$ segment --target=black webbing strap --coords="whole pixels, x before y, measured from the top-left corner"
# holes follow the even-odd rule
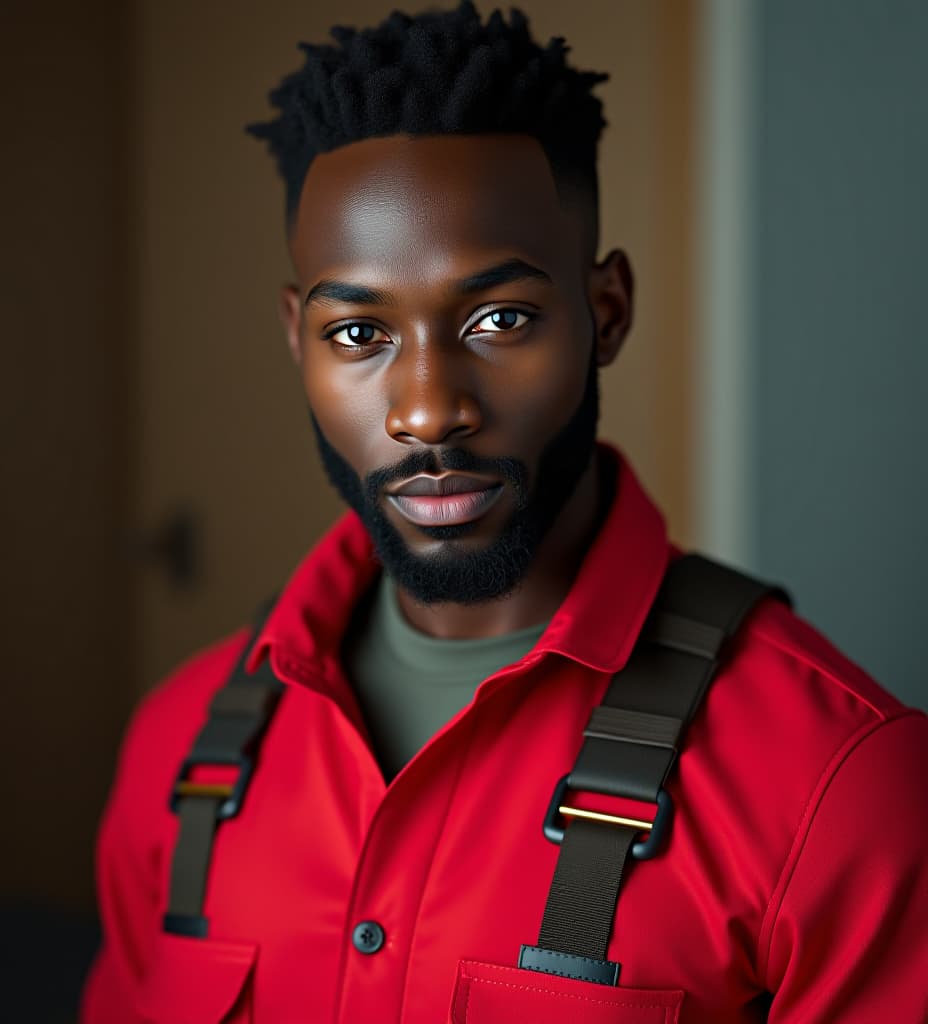
[[[663,786],[680,748],[682,733],[696,711],[724,655],[725,646],[757,603],[769,595],[789,602],[785,593],[697,555],[688,555],[671,564],[636,647],[624,669],[615,675],[600,706],[594,709],[584,733],[584,742],[571,773],[558,783],[545,824],[545,835],[562,844],[536,947],[522,946],[519,967],[614,985],[618,983],[620,964],[605,960],[621,882],[629,853],[639,860],[655,855],[668,827],[673,805]],[[658,811],[647,841],[636,842],[643,829],[616,817],[607,822],[585,818],[569,804],[568,790],[602,794],[658,804]]]
[[[268,606],[255,628],[252,636],[226,683],[216,692],[209,706],[208,716],[180,770],[171,795],[170,806],[179,816],[179,829],[171,866],[168,906],[163,921],[163,930],[193,937],[206,937],[209,921],[202,914],[217,823],[238,814],[253,771],[259,743],[270,721],[284,687],[272,672],[268,657],[251,676],[244,669],[245,662],[270,610]],[[227,785],[191,782],[189,777],[195,767],[206,766],[237,766],[238,774],[235,782]]]

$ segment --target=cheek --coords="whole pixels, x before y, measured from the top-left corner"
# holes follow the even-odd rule
[[[499,368],[488,383],[488,397],[492,403],[495,419],[515,447],[527,452],[540,451],[551,437],[566,425],[575,412],[583,396],[588,374],[589,345],[576,325],[564,318],[561,322],[551,323],[539,343],[526,346],[518,352],[518,356]]]
[[[311,408],[324,434],[343,456],[360,472],[369,461],[377,442],[383,443],[385,412],[382,388],[363,364],[351,365],[335,357],[322,346],[314,351],[307,347],[303,367],[303,384]]]

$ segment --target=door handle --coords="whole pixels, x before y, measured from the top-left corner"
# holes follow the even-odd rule
[[[169,514],[157,527],[137,532],[132,543],[132,551],[136,560],[144,564],[159,566],[165,573],[171,584],[179,589],[189,589],[200,578],[202,531],[199,518],[190,508],[181,508]]]

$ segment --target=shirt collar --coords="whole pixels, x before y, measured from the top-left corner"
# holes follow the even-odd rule
[[[670,554],[663,517],[641,487],[629,465],[615,448],[600,442],[600,456],[617,464],[615,495],[601,527],[565,599],[533,650],[559,654],[599,671],[615,673],[628,659],[663,577]],[[251,672],[270,651],[275,672],[306,682],[312,679],[318,684],[339,679],[339,646],[356,604],[380,570],[371,541],[359,518],[350,511],[328,532],[296,570],[275,604],[245,665]]]
[[[646,494],[626,461],[615,448],[600,441],[600,455],[617,463],[615,494],[602,526],[587,553],[566,597],[534,650],[557,653],[602,672],[615,673],[624,666],[632,650],[662,581],[670,556],[670,549],[663,516]]]

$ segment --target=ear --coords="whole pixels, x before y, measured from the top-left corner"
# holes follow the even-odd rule
[[[298,366],[302,365],[301,327],[302,323],[302,304],[298,287],[292,284],[281,286],[278,298],[278,314],[286,336],[289,349],[294,362]]]
[[[605,366],[611,364],[618,354],[632,323],[634,282],[630,265],[624,251],[614,249],[601,262],[594,264],[589,274],[588,296],[594,319],[597,366]]]

